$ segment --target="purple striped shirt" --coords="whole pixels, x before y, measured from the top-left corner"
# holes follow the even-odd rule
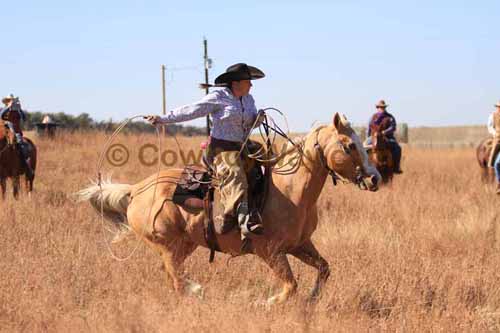
[[[240,98],[233,96],[230,89],[225,88],[223,89],[214,91],[206,95],[203,99],[193,104],[187,105],[174,109],[167,115],[161,118],[160,123],[167,124],[187,121],[206,116],[210,114],[213,120],[213,126],[211,134],[214,138],[242,143],[248,135],[257,115],[257,111],[253,97],[249,94]]]

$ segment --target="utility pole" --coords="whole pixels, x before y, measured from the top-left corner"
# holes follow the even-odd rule
[[[204,58],[205,78],[205,82],[206,86],[205,91],[207,95],[209,91],[208,85],[209,83],[208,71],[211,66],[212,61],[208,56],[207,44],[207,40],[204,36],[203,45],[204,43]],[[207,132],[207,136],[210,136],[210,126],[211,124],[209,115],[207,115],[206,120]]]
[[[166,95],[165,78],[166,65],[161,65],[162,87],[162,110],[163,116],[166,116]],[[163,135],[164,137],[165,135],[165,126],[162,127]]]

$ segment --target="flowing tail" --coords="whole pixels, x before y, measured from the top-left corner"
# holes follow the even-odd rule
[[[132,186],[128,184],[114,184],[109,181],[104,181],[100,188],[96,183],[90,186],[77,192],[76,194],[77,201],[88,201],[99,214],[102,212],[105,219],[111,222],[117,226],[118,230],[113,241],[114,242],[120,241],[131,231],[127,221],[127,209],[130,202],[130,195]]]

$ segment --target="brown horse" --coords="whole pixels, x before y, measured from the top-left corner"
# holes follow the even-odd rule
[[[262,217],[265,227],[264,235],[253,239],[251,253],[260,257],[283,283],[281,292],[267,300],[269,304],[283,302],[296,291],[297,284],[287,258],[287,254],[293,255],[306,264],[316,268],[319,272],[311,296],[316,299],[330,274],[329,264],[320,254],[310,238],[318,225],[318,214],[316,203],[329,174],[334,174],[342,179],[357,184],[361,189],[376,191],[380,175],[370,163],[358,137],[344,118],[335,113],[333,123],[327,126],[318,127],[300,141],[299,146],[289,144],[283,158],[298,161],[296,172],[283,174],[273,173],[268,198],[264,207]],[[201,212],[195,213],[173,203],[171,199],[176,186],[175,181],[180,178],[183,169],[169,169],[151,176],[135,185],[106,183],[102,185],[102,193],[99,186],[95,185],[80,191],[78,195],[81,200],[88,200],[97,211],[102,211],[107,219],[118,224],[125,223],[132,228],[136,235],[159,253],[163,260],[167,275],[172,279],[175,290],[181,293],[201,295],[203,290],[200,285],[185,278],[181,273],[180,267],[186,258],[199,246],[207,247],[204,235],[204,224],[205,214]],[[242,255],[240,234],[238,230],[217,237],[222,252],[234,255]]]
[[[476,157],[479,165],[481,169],[481,178],[483,182],[488,183],[493,183],[495,178],[494,172],[493,168],[488,167],[489,157],[491,152],[493,139],[491,138],[484,138],[479,144],[476,149]]]
[[[12,179],[13,194],[16,199],[18,197],[20,188],[20,176],[26,173],[25,167],[21,164],[21,158],[15,146],[15,139],[14,135],[6,126],[4,121],[0,119],[0,187],[2,199],[4,199],[6,195],[7,181],[8,177]],[[33,177],[29,178],[25,176],[25,184],[27,193],[30,195],[33,189],[34,176],[37,160],[37,152],[36,147],[30,139],[24,137],[24,140],[31,146],[30,151],[30,165],[33,171]]]
[[[368,155],[371,162],[378,170],[382,177],[382,181],[385,183],[391,182],[394,174],[394,163],[391,151],[387,137],[383,133],[383,123],[379,125],[371,125],[371,137],[372,143],[371,147],[368,147]]]

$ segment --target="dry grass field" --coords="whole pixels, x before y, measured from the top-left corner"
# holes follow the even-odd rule
[[[320,251],[331,264],[332,274],[321,299],[315,305],[305,302],[317,273],[290,257],[299,286],[299,293],[287,304],[266,308],[261,304],[277,286],[269,269],[256,258],[249,256],[228,260],[228,256],[217,254],[215,264],[208,264],[208,250],[200,247],[185,263],[186,272],[205,287],[204,300],[178,297],[167,284],[159,256],[132,237],[116,245],[108,245],[112,235],[103,227],[97,214],[86,204],[76,204],[70,195],[87,185],[96,172],[98,153],[107,138],[102,134],[71,134],[52,141],[38,140],[40,155],[34,197],[0,202],[0,331],[97,332],[109,331],[132,332],[294,332],[433,331],[500,331],[500,286],[499,201],[490,185],[481,185],[473,148],[432,150],[404,147],[403,175],[396,177],[394,183],[375,193],[363,192],[351,185],[333,186],[329,180],[319,200],[320,226],[313,238]],[[154,135],[132,136],[121,135],[114,141],[130,147],[130,159],[124,166],[106,169],[113,172],[113,181],[134,183],[155,172],[157,165],[143,166],[138,161],[139,148],[143,143],[156,143]],[[196,149],[202,138],[180,138],[181,147]],[[110,255],[109,247],[116,256],[125,257],[134,252],[128,260],[117,261]],[[176,149],[174,140],[163,141],[163,148]],[[151,161],[155,155],[149,154],[146,161]]]

